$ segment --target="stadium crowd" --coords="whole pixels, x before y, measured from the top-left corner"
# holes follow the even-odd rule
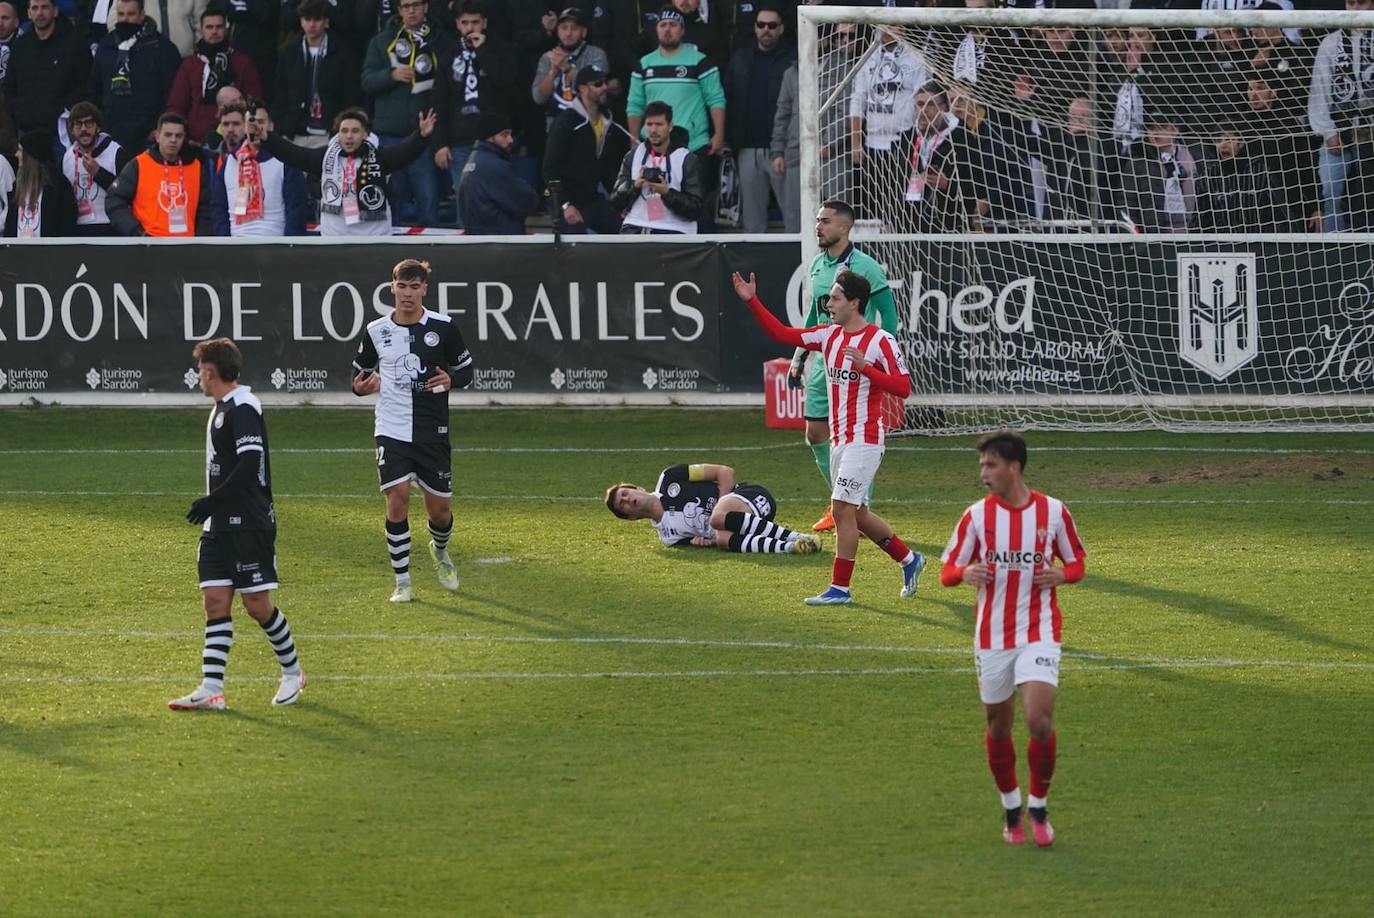
[[[0,215],[7,237],[123,234],[264,236],[388,234],[396,224],[502,235],[547,225],[562,233],[683,233],[715,231],[720,222],[750,232],[801,229],[796,0],[62,0],[0,0]],[[1031,227],[1230,232],[1367,230],[1374,130],[1373,32],[1317,34],[1275,29],[1174,31],[1104,30],[1096,42],[1081,29],[885,32],[821,122],[824,194],[856,201],[859,216],[898,232],[979,232]],[[839,24],[821,31],[820,96],[827,99],[863,58],[856,26]],[[1291,0],[1003,0],[1012,7],[1288,8]],[[822,0],[846,6],[990,6],[994,0]],[[1306,7],[1369,10],[1374,0],[1321,0]]]

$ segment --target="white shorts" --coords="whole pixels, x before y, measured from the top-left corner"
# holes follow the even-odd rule
[[[1011,697],[1016,687],[1026,682],[1043,682],[1057,687],[1061,646],[1051,641],[1039,641],[1018,648],[997,650],[975,649],[975,662],[981,699],[984,704],[999,704]]]
[[[869,492],[884,454],[884,447],[872,444],[850,443],[831,447],[830,464],[832,480],[832,500],[859,506],[867,505]]]

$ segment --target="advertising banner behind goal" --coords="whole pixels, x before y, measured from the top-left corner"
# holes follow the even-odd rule
[[[388,272],[402,252],[434,263],[428,306],[455,316],[476,359],[475,393],[561,394],[763,393],[762,362],[787,353],[764,337],[732,293],[730,272],[757,273],[764,301],[793,325],[801,322],[805,275],[795,242],[703,241],[665,243],[478,243],[393,246],[191,245],[14,246],[0,249],[0,399],[57,397],[62,393],[192,393],[196,383],[188,352],[196,340],[226,334],[244,343],[250,385],[286,396],[348,392],[352,347],[364,323],[389,310]],[[1098,424],[1224,427],[1248,420],[1272,427],[1374,423],[1374,243],[1343,241],[1225,241],[998,237],[991,234],[977,241],[871,239],[859,243],[888,269],[914,384],[906,428],[947,434],[1003,424],[1047,428]]]

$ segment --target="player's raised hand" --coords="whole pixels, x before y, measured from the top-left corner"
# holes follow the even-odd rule
[[[1055,587],[1065,582],[1065,575],[1063,569],[1057,566],[1051,565],[1036,570],[1032,577],[1032,584],[1038,587]]]
[[[971,563],[964,568],[961,577],[962,583],[978,586],[986,585],[992,581],[994,576],[990,564]]]
[[[436,367],[433,374],[428,379],[426,383],[426,390],[430,392],[438,394],[446,392],[452,388],[452,380],[449,374],[442,368]]]
[[[380,378],[376,373],[361,371],[353,379],[352,386],[354,393],[358,395],[365,395],[377,393],[380,389]]]
[[[733,273],[732,280],[733,285],[738,297],[744,302],[749,302],[756,297],[757,291],[757,287],[755,275],[752,271],[747,282],[738,271]]]
[[[858,349],[852,346],[847,346],[842,349],[842,354],[850,359],[854,370],[861,373],[866,367],[868,363],[863,353]]]

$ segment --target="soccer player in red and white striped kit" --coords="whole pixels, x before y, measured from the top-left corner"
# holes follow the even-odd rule
[[[925,557],[909,549],[886,522],[868,507],[868,495],[884,453],[885,429],[882,407],[886,393],[905,399],[910,393],[910,381],[899,343],[890,333],[864,320],[864,309],[872,292],[868,280],[848,270],[837,272],[829,294],[828,307],[834,324],[795,329],[782,324],[758,298],[755,276],[746,281],[737,271],[732,278],[735,291],[767,334],[777,342],[822,352],[829,390],[831,449],[832,507],[837,539],[831,585],[821,594],[804,599],[807,605],[838,605],[851,603],[850,583],[861,533],[883,549],[903,570],[902,598],[914,596]]]
[[[1030,489],[1023,479],[1028,447],[1020,433],[1000,431],[984,436],[977,444],[981,480],[990,493],[964,512],[944,552],[941,584],[951,587],[965,583],[977,586],[975,657],[980,693],[987,717],[986,745],[989,764],[1005,807],[1004,841],[1015,846],[1025,842],[1021,794],[1016,773],[1016,752],[1011,736],[1015,716],[1014,696],[1019,689],[1030,738],[1027,753],[1030,775],[1028,810],[1034,842],[1041,847],[1052,845],[1055,833],[1048,819],[1047,800],[1056,760],[1056,736],[1053,725],[1061,646],[1061,613],[1055,587],[1083,579],[1085,553],[1068,507],[1057,499]]]

